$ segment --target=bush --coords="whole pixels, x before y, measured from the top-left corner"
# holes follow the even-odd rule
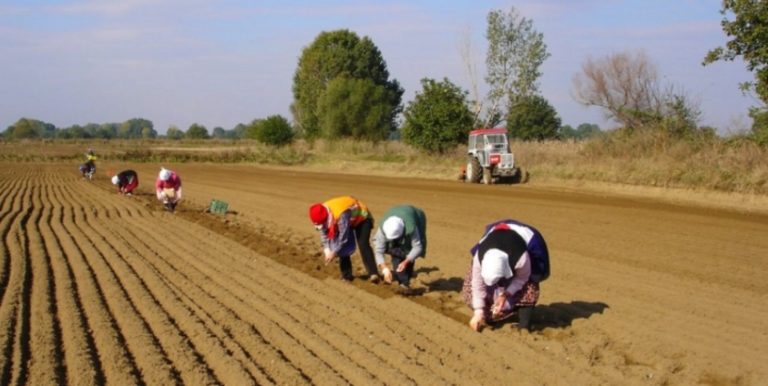
[[[421,80],[423,89],[408,106],[404,112],[405,121],[402,131],[402,137],[405,142],[415,147],[431,152],[443,153],[461,143],[465,141],[474,121],[473,115],[468,107],[466,97],[467,93],[446,79],[441,82],[426,78]]]
[[[295,135],[293,129],[287,119],[279,115],[272,115],[263,120],[254,121],[253,133],[255,139],[262,143],[277,146],[282,146],[292,143]]]

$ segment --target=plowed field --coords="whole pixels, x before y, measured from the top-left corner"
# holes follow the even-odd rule
[[[115,194],[103,171],[94,182],[83,181],[71,165],[0,163],[0,384],[147,384],[323,384],[532,384],[663,384],[759,385],[768,380],[768,219],[767,215],[671,205],[652,201],[555,191],[528,186],[471,186],[457,182],[315,173],[251,167],[192,164],[174,165],[183,180],[186,199],[175,214],[163,212],[151,193],[157,165],[129,165],[140,172],[139,193],[129,198]],[[428,215],[429,256],[417,262],[416,296],[394,296],[392,287],[356,280],[350,284],[338,280],[338,268],[320,264],[318,239],[305,215],[309,204],[340,194],[353,194],[368,204],[376,217],[394,204],[409,203],[422,207]],[[551,246],[553,277],[542,285],[542,296],[533,318],[534,332],[518,332],[512,322],[476,333],[466,325],[470,314],[460,299],[461,282],[469,263],[468,251],[490,221],[512,217],[539,227]],[[205,205],[212,197],[229,202],[231,212],[223,217],[202,213]],[[361,275],[361,261],[354,255],[353,264]],[[103,165],[101,170],[114,170],[118,165]]]

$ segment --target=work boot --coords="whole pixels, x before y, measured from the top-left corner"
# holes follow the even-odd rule
[[[403,284],[399,284],[396,290],[397,293],[403,296],[409,296],[413,293],[411,287],[407,285]]]
[[[369,280],[372,284],[377,284],[380,282],[380,278],[379,275],[375,274],[371,274],[373,275],[370,275]]]

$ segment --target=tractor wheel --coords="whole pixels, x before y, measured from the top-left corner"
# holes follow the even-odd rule
[[[487,168],[483,168],[482,179],[482,183],[486,185],[489,185],[493,183],[493,179],[491,170],[493,170],[489,167]]]
[[[524,169],[520,167],[518,167],[515,174],[510,178],[510,183],[517,184],[522,184],[528,182],[529,175],[527,171]]]
[[[483,168],[481,167],[478,159],[474,157],[470,157],[467,164],[466,169],[465,176],[465,182],[470,183],[476,183],[480,181],[482,170]]]

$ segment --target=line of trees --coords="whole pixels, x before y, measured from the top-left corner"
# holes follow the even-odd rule
[[[449,80],[421,79],[421,89],[405,107],[402,103],[403,89],[397,80],[391,78],[382,54],[372,40],[345,29],[321,32],[300,54],[293,80],[292,121],[277,115],[239,125],[229,130],[217,126],[210,133],[205,126],[195,123],[185,131],[171,125],[165,136],[170,139],[249,138],[276,145],[285,145],[299,136],[308,140],[350,138],[377,141],[395,137],[427,152],[442,153],[465,141],[467,133],[474,128],[506,125],[511,137],[524,140],[561,139],[582,139],[601,134],[598,125],[584,123],[575,129],[562,123],[555,109],[539,91],[542,64],[550,56],[542,34],[534,28],[533,21],[524,17],[512,7],[508,10],[491,10],[487,16],[486,82],[490,91],[484,98],[477,95],[477,80],[472,79],[474,95],[470,98],[469,93]],[[573,97],[583,105],[601,108],[607,117],[620,125],[624,133],[642,130],[660,130],[680,139],[701,135],[715,136],[713,128],[699,126],[700,110],[683,89],[673,84],[663,84],[655,65],[643,51],[614,53],[603,58],[588,58],[573,79]],[[754,90],[765,105],[753,109],[753,139],[768,146],[768,51],[762,49],[768,41],[768,3],[749,0],[725,0],[723,4],[723,29],[731,39],[725,47],[712,50],[705,58],[704,64],[743,57],[751,71],[756,72],[756,82],[742,85],[745,91]],[[158,138],[151,121],[139,117],[120,123],[77,125],[61,129],[37,120],[22,118],[3,133],[4,138]],[[473,66],[468,63],[471,78]]]

